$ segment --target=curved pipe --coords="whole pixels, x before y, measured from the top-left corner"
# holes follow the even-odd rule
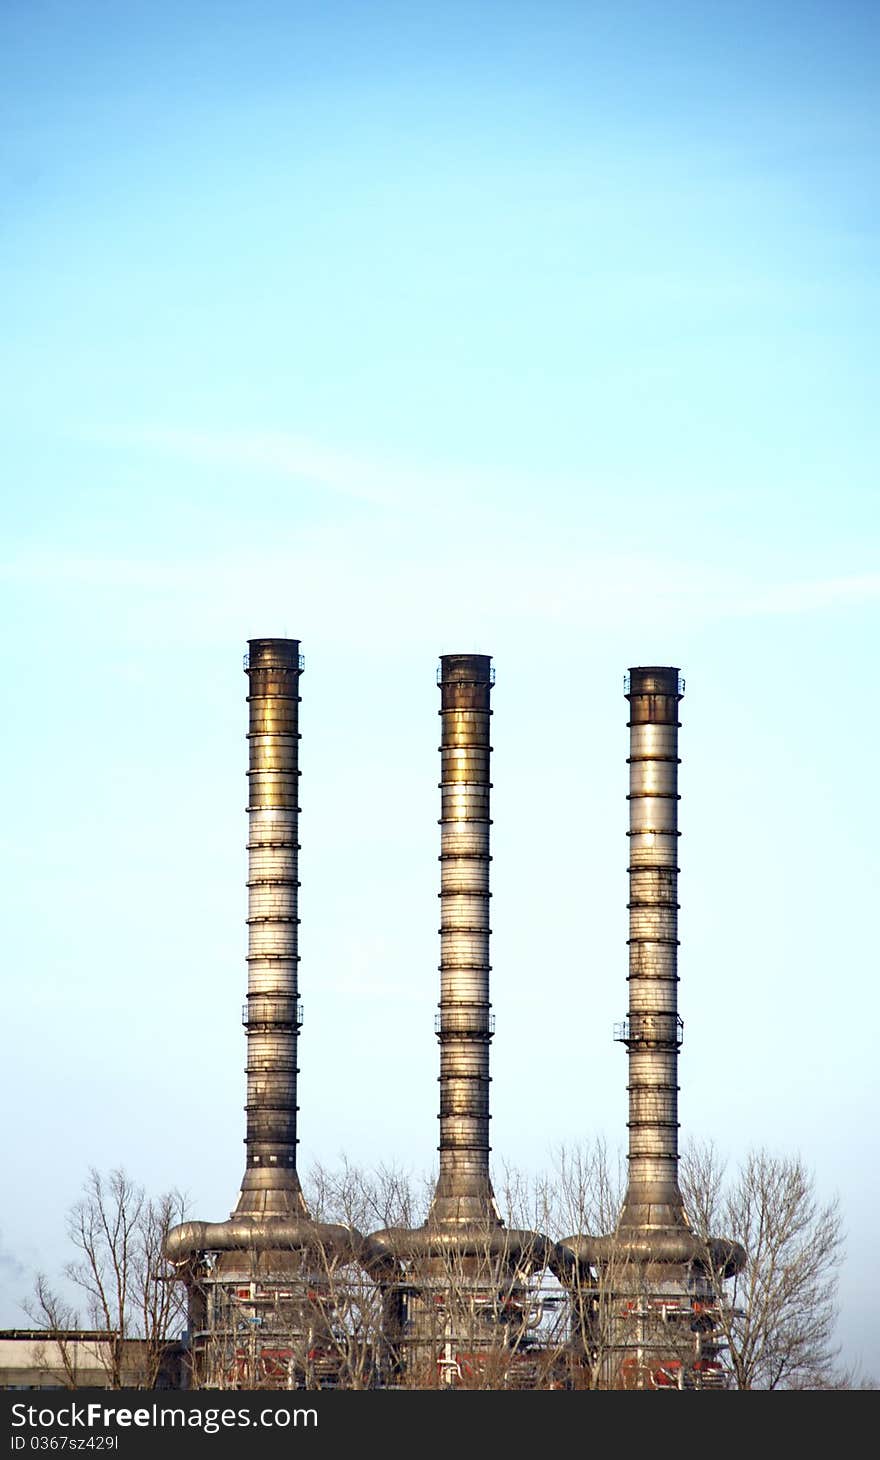
[[[511,1267],[527,1264],[533,1268],[548,1266],[555,1271],[554,1262],[558,1261],[557,1246],[539,1233],[501,1228],[466,1227],[446,1230],[433,1227],[423,1227],[418,1229],[393,1228],[373,1233],[365,1242],[374,1260],[380,1260],[389,1265],[403,1261],[443,1257],[449,1255],[462,1258],[500,1259]]]
[[[365,1246],[363,1237],[355,1229],[336,1224],[327,1224],[293,1218],[276,1218],[269,1221],[237,1217],[222,1223],[198,1221],[185,1222],[171,1229],[165,1243],[165,1255],[171,1262],[182,1263],[205,1251],[264,1251],[284,1249],[299,1250],[310,1249],[328,1251],[335,1256],[358,1257]]]
[[[615,1262],[693,1264],[709,1272],[728,1278],[743,1270],[747,1260],[744,1248],[732,1239],[710,1238],[705,1242],[690,1231],[669,1229],[662,1231],[629,1234],[623,1232],[616,1237],[595,1237],[576,1234],[561,1240],[557,1245],[569,1254],[571,1270],[583,1266],[605,1266]]]

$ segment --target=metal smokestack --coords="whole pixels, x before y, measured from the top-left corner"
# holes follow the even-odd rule
[[[629,1181],[619,1225],[620,1235],[636,1230],[646,1235],[661,1229],[689,1229],[678,1182],[678,1055],[684,1026],[678,1014],[677,844],[678,840],[678,715],[685,684],[676,667],[640,667],[629,670],[624,689],[630,706],[629,875],[629,1007],[627,1021],[616,1031],[629,1052]]]
[[[262,1217],[304,1215],[306,1210],[296,1170],[297,1120],[297,1046],[302,1014],[298,999],[298,957],[299,679],[304,667],[298,641],[283,639],[252,639],[243,665],[249,681],[248,914],[248,991],[243,1016],[247,1037],[246,1170],[234,1216],[251,1215]]]
[[[490,655],[442,655],[437,677],[441,692],[441,922],[440,1003],[435,1025],[440,1045],[440,1159],[437,1185],[424,1225],[416,1229],[388,1228],[369,1237],[369,1259],[385,1294],[387,1335],[394,1365],[425,1383],[457,1384],[497,1362],[496,1379],[504,1388],[517,1363],[534,1350],[541,1305],[536,1291],[553,1246],[539,1233],[504,1228],[489,1178],[489,1049],[493,1028],[489,996],[490,695],[494,677]]]
[[[627,1019],[614,1030],[627,1049],[629,1110],[628,1188],[614,1234],[576,1234],[560,1243],[576,1264],[565,1280],[574,1284],[577,1318],[575,1345],[585,1347],[591,1367],[598,1366],[601,1388],[723,1387],[721,1317],[718,1281],[740,1271],[746,1259],[742,1247],[728,1239],[700,1236],[693,1231],[685,1211],[678,1178],[678,1056],[684,1027],[678,1013],[678,715],[685,684],[676,667],[632,667],[624,679],[629,704],[629,1006]]]
[[[428,1219],[429,1225],[500,1224],[489,1175],[489,1049],[492,1033],[489,993],[489,875],[490,801],[489,756],[490,693],[494,678],[490,655],[442,655],[437,676],[441,691],[441,928],[441,988],[437,1032],[440,1045],[440,1172]]]
[[[328,1285],[338,1267],[360,1256],[364,1241],[354,1228],[316,1222],[308,1214],[296,1169],[297,1121],[297,1049],[301,1018],[298,991],[299,679],[304,667],[298,640],[264,638],[250,640],[244,666],[249,681],[248,914],[248,985],[243,1017],[247,1038],[246,1167],[236,1208],[225,1222],[187,1221],[170,1230],[164,1249],[188,1288],[195,1380],[223,1387],[246,1372],[253,1384],[300,1382],[309,1367],[303,1356],[330,1333],[337,1300]]]

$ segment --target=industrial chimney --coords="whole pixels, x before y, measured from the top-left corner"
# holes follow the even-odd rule
[[[685,689],[678,668],[631,668],[625,691],[630,707],[629,872],[629,1010],[616,1035],[627,1048],[629,1069],[629,1182],[618,1231],[649,1240],[653,1257],[682,1255],[675,1234],[690,1231],[678,1183],[678,1055],[684,1026],[678,1014],[678,787],[678,708]]]
[[[246,1164],[237,1205],[225,1222],[187,1221],[170,1231],[165,1250],[188,1288],[195,1384],[289,1387],[316,1381],[304,1368],[309,1353],[328,1347],[338,1292],[333,1270],[362,1256],[363,1238],[352,1228],[312,1221],[305,1204],[296,1167],[297,1123],[297,1045],[302,1020],[298,983],[299,680],[305,666],[297,639],[253,638],[243,664],[248,678],[248,985],[243,1017],[247,1040]]]
[[[442,655],[438,677],[441,693],[441,917],[440,1010],[436,1025],[440,1048],[439,1177],[427,1224],[431,1225],[501,1224],[489,1177],[489,1048],[493,1030],[489,998],[489,893],[490,694],[494,676],[489,655]]]
[[[576,1261],[569,1277],[601,1315],[605,1382],[615,1387],[667,1387],[671,1382],[703,1387],[720,1377],[715,1317],[718,1279],[735,1274],[746,1261],[742,1247],[726,1239],[697,1237],[686,1214],[678,1177],[678,1057],[684,1026],[678,1012],[678,754],[679,706],[686,687],[677,667],[632,667],[625,678],[625,695],[629,703],[629,830],[629,1004],[627,1018],[615,1028],[615,1036],[627,1049],[629,1112],[628,1187],[614,1235],[575,1234],[558,1244]],[[674,1339],[670,1324],[678,1322],[685,1339]],[[691,1331],[697,1335],[687,1359]],[[581,1320],[581,1331],[589,1333],[590,1324]]]
[[[541,1311],[528,1276],[545,1268],[552,1245],[538,1233],[505,1229],[498,1210],[489,1176],[489,1050],[493,1029],[489,990],[490,751],[489,730],[494,672],[489,655],[451,654],[441,656],[437,679],[441,692],[440,1004],[435,1027],[440,1046],[439,1176],[424,1226],[413,1230],[391,1227],[368,1238],[373,1268],[386,1293],[386,1329],[399,1366],[423,1385],[471,1383],[490,1364],[503,1388],[510,1369],[526,1362],[537,1339],[535,1314]]]
[[[244,665],[249,682],[248,911],[248,990],[243,1015],[247,1036],[246,1170],[234,1216],[305,1216],[306,1210],[296,1169],[297,1122],[297,1047],[301,1018],[298,989],[298,859],[299,775],[299,678],[305,666],[296,640],[260,639],[250,641]]]

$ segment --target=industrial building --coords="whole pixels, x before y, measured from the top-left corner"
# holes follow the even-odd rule
[[[126,1387],[143,1387],[146,1373],[152,1372],[155,1356],[146,1341],[138,1338],[125,1339],[120,1356],[118,1349],[118,1333],[97,1330],[56,1328],[50,1332],[42,1329],[0,1329],[0,1390],[17,1390],[75,1388],[109,1389],[115,1365],[119,1365]],[[175,1341],[164,1344],[161,1362],[155,1384],[156,1389],[179,1390],[187,1381],[184,1344]]]
[[[440,1051],[439,1176],[424,1226],[362,1234],[350,1227],[316,1222],[307,1210],[296,1168],[297,1049],[302,1021],[298,968],[299,687],[304,663],[298,640],[255,639],[244,661],[249,690],[248,985],[243,1015],[247,1044],[246,1167],[236,1207],[226,1222],[189,1221],[171,1230],[166,1251],[188,1293],[191,1384],[198,1387],[710,1388],[723,1386],[717,1280],[740,1269],[746,1254],[725,1238],[702,1242],[690,1227],[678,1183],[678,1055],[682,1034],[677,988],[678,712],[685,685],[676,667],[630,669],[625,690],[630,707],[629,1010],[616,1035],[628,1050],[629,1182],[614,1232],[576,1232],[566,1238],[505,1228],[489,1178],[489,1055],[494,1026],[490,1000],[490,704],[494,673],[489,655],[444,654],[437,676],[441,694],[440,997],[435,1027]]]

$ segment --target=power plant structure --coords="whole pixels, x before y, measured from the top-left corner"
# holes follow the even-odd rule
[[[678,1012],[678,765],[679,705],[686,687],[677,667],[632,667],[625,678],[625,695],[630,705],[629,873],[629,1007],[626,1019],[615,1028],[615,1037],[627,1047],[629,1118],[628,1186],[615,1233],[599,1237],[577,1234],[560,1243],[574,1258],[579,1279],[579,1329],[605,1388],[709,1387],[722,1384],[717,1275],[732,1276],[746,1261],[742,1247],[726,1239],[701,1240],[691,1229],[678,1179],[678,1059],[684,1024]]]
[[[489,1051],[494,1028],[490,997],[490,699],[494,676],[490,656],[475,654],[442,655],[437,677],[441,692],[440,1002],[435,1027],[440,1049],[439,1174],[426,1222],[416,1230],[386,1229],[369,1238],[373,1250],[388,1254],[383,1282],[395,1328],[389,1336],[397,1374],[424,1387],[492,1382],[491,1388],[528,1383],[543,1363],[541,1323],[546,1302],[540,1283],[550,1255],[550,1242],[537,1232],[506,1230],[496,1202],[489,1174]]]
[[[490,1002],[490,704],[494,673],[490,655],[450,653],[441,657],[440,1001],[435,1026],[440,1052],[439,1173],[424,1225],[388,1227],[365,1238],[350,1225],[319,1222],[309,1214],[297,1171],[297,1047],[302,1020],[298,970],[299,684],[304,665],[297,639],[251,639],[245,662],[249,690],[248,985],[243,1015],[247,1043],[246,1166],[237,1203],[228,1221],[185,1221],[169,1233],[165,1251],[188,1295],[192,1387],[723,1388],[720,1290],[745,1262],[744,1250],[729,1239],[701,1239],[690,1226],[678,1180],[678,1056],[684,1027],[678,1012],[678,712],[685,685],[676,667],[638,667],[627,674],[625,693],[630,705],[629,878],[629,1010],[615,1035],[627,1048],[629,1107],[628,1187],[614,1232],[598,1235],[580,1231],[558,1242],[538,1232],[505,1228],[490,1179],[489,1051],[495,1027]]]
[[[338,1275],[360,1256],[362,1239],[354,1229],[315,1222],[309,1216],[297,1171],[297,1048],[302,1019],[298,978],[299,730],[299,681],[304,668],[298,640],[252,639],[243,665],[249,681],[248,911],[247,998],[242,1013],[247,1039],[246,1167],[237,1203],[229,1219],[219,1223],[189,1221],[171,1229],[165,1250],[187,1287],[193,1386],[214,1388],[311,1385],[322,1368],[335,1378],[344,1346],[339,1344]]]

